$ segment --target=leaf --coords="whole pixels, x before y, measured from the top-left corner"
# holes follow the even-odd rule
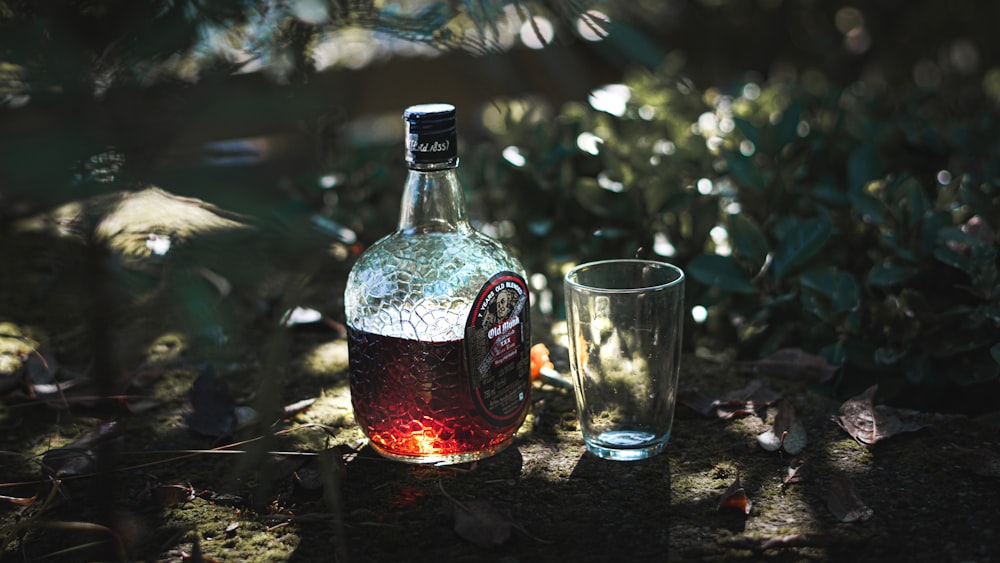
[[[826,268],[803,273],[800,277],[800,282],[802,286],[817,292],[826,297],[833,307],[835,313],[855,311],[860,306],[861,296],[860,288],[853,276],[846,272],[840,271],[834,268]]]
[[[70,444],[59,448],[55,448],[45,453],[42,460],[42,466],[51,474],[58,477],[67,477],[87,474],[95,471],[98,453],[96,449],[100,446],[121,436],[119,424],[113,421],[101,424],[91,431],[85,434]]]
[[[200,434],[211,437],[219,437],[228,435],[236,430],[239,422],[236,405],[229,392],[225,382],[218,380],[214,370],[210,364],[205,364],[200,369],[200,373],[188,393],[193,411],[185,415],[184,419],[192,430]]]
[[[880,441],[900,433],[916,431],[924,427],[917,425],[901,423],[899,419],[892,415],[879,412],[874,406],[874,396],[878,388],[877,384],[868,388],[865,392],[850,399],[842,404],[834,421],[858,442],[864,445],[871,446]]]
[[[739,474],[737,474],[735,480],[725,492],[720,497],[717,507],[717,511],[728,510],[736,510],[745,516],[750,514],[753,503],[749,499],[744,488],[741,485]]]
[[[679,394],[678,401],[703,416],[708,417],[716,416],[721,419],[726,420],[739,416],[755,414],[759,408],[765,408],[780,399],[780,395],[765,386],[760,380],[754,379],[742,389],[728,393],[720,399],[714,399],[698,391],[685,391]]]
[[[744,257],[758,267],[762,267],[766,261],[770,249],[763,233],[753,220],[743,214],[734,214],[729,216],[729,223],[728,227],[730,238],[737,255]]]
[[[882,174],[882,164],[878,149],[873,143],[865,143],[851,153],[848,159],[848,169],[849,191],[859,193],[868,182],[877,178]]]
[[[800,483],[805,480],[803,475],[805,472],[803,468],[806,466],[805,461],[797,457],[791,460],[787,469],[785,478],[782,481],[782,486]]]
[[[162,506],[167,506],[177,504],[182,504],[194,500],[196,496],[193,489],[189,486],[177,485],[163,485],[155,488],[150,491],[151,498],[158,504]]]
[[[454,502],[455,532],[461,537],[481,547],[488,548],[500,545],[506,542],[510,538],[512,525],[509,519],[495,509],[488,503],[481,501]]]
[[[755,146],[759,145],[758,134],[758,128],[750,121],[744,118],[738,117],[734,117],[733,122],[747,140],[754,144]]]
[[[770,140],[773,145],[771,148],[772,154],[777,154],[787,145],[796,139],[798,134],[797,132],[801,116],[801,104],[796,102],[790,105],[783,112],[780,121],[768,132],[772,134]]]
[[[756,291],[749,278],[732,257],[715,255],[698,255],[690,261],[687,268],[688,273],[696,280],[708,286],[735,293],[751,294]]]
[[[764,385],[760,379],[753,379],[745,387],[739,390],[728,393],[716,404],[716,413],[719,418],[725,420],[743,415],[755,414],[758,409],[766,408],[781,398],[779,394]]]
[[[800,420],[796,417],[794,408],[787,399],[781,401],[771,429],[758,436],[758,442],[766,451],[777,451],[782,449],[791,455],[796,455],[803,450],[807,442],[805,429]]]
[[[915,226],[922,220],[930,207],[930,202],[921,185],[915,179],[911,178],[905,186],[908,214],[908,222],[910,226]]]
[[[880,226],[886,225],[888,221],[885,213],[886,207],[882,201],[872,195],[859,191],[857,192],[853,191],[848,193],[848,199],[851,204],[859,213],[863,222]]]
[[[712,417],[719,403],[720,402],[697,390],[683,390],[678,395],[678,402],[705,417]]]
[[[853,484],[843,472],[836,472],[831,480],[830,489],[826,499],[827,507],[840,522],[848,523],[868,520],[874,515],[873,510],[865,505],[856,492]]]
[[[796,380],[803,380],[815,383],[824,383],[830,380],[840,367],[832,365],[823,358],[806,352],[798,348],[785,348],[777,351],[766,358],[745,363],[754,367],[758,373],[767,375]]]
[[[832,223],[828,217],[823,214],[811,220],[799,221],[785,233],[773,256],[772,269],[777,280],[804,264],[821,250],[831,236],[833,229]]]
[[[872,286],[881,287],[885,287],[902,284],[915,276],[920,270],[914,267],[898,265],[889,260],[885,260],[872,267],[867,276],[867,283]]]
[[[760,169],[756,166],[750,158],[745,157],[738,153],[732,153],[726,156],[726,160],[730,174],[739,185],[746,186],[758,192],[763,192],[765,188],[766,183],[764,175]]]

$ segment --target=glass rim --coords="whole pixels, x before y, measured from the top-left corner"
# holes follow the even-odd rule
[[[567,271],[563,278],[566,285],[575,289],[598,293],[637,293],[664,290],[683,284],[686,276],[683,270],[679,267],[666,261],[645,259],[608,259],[579,264]],[[616,265],[628,265],[653,265],[657,267],[672,271],[677,274],[676,278],[666,283],[646,285],[636,287],[616,288],[602,287],[584,284],[571,278],[584,269]]]

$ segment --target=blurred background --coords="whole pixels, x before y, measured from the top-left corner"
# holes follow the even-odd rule
[[[1000,286],[997,257],[1000,210],[1000,37],[993,30],[1000,6],[992,2],[761,0],[54,0],[0,0],[0,320],[6,331],[52,343],[69,360],[93,353],[93,330],[123,334],[115,352],[124,365],[167,329],[182,328],[211,355],[245,337],[251,327],[342,319],[341,290],[354,256],[395,227],[403,179],[401,111],[410,104],[442,100],[458,106],[463,179],[474,224],[517,250],[529,272],[539,328],[561,320],[561,274],[572,264],[598,258],[634,256],[672,260],[689,272],[686,345],[691,352],[723,361],[753,361],[796,349],[840,369],[822,385],[845,396],[878,381],[889,399],[910,406],[979,412],[996,408],[981,398],[1000,377]],[[145,328],[121,330],[140,316]]]

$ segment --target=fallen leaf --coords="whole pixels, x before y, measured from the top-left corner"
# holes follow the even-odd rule
[[[741,389],[726,394],[723,398],[724,401],[740,401],[748,403],[752,403],[757,407],[767,406],[779,400],[781,395],[767,387],[761,379],[752,379]]]
[[[766,358],[760,360],[745,362],[745,365],[752,366],[757,373],[789,379],[802,380],[817,383],[824,383],[830,380],[839,368],[830,364],[823,358],[806,352],[797,348],[785,348],[777,351]]]
[[[66,446],[52,449],[45,453],[42,459],[42,466],[51,474],[58,477],[65,477],[88,474],[94,471],[98,453],[94,451],[96,447],[120,436],[119,425],[115,422],[100,423],[96,428]]]
[[[453,501],[455,522],[454,529],[459,536],[481,547],[488,548],[500,545],[507,541],[511,534],[512,523],[508,518],[499,512],[488,503],[481,501],[473,501],[461,502]]]
[[[684,390],[679,393],[677,398],[678,402],[704,417],[713,417],[718,401],[699,391],[695,390]]]
[[[731,510],[736,510],[740,512],[744,515],[749,515],[752,509],[752,503],[748,498],[745,490],[741,484],[739,474],[737,474],[735,480],[725,492],[721,496],[718,503],[717,512],[724,509]]]
[[[316,402],[316,398],[309,398],[284,406],[284,417],[293,417],[307,410]]]
[[[796,457],[791,460],[787,469],[785,478],[782,481],[782,486],[785,486],[793,484],[804,482],[803,472],[804,474],[803,467],[806,465],[803,459]]]
[[[803,450],[807,442],[805,428],[795,414],[794,408],[788,400],[781,400],[772,428],[758,436],[758,442],[765,450],[774,451],[783,450],[792,455],[796,455]]]
[[[228,435],[237,429],[238,419],[235,402],[231,397],[225,383],[217,379],[214,370],[210,364],[205,364],[200,369],[200,373],[188,393],[193,411],[186,414],[184,418],[191,429],[200,434],[212,437],[219,437]]]
[[[904,424],[894,415],[880,412],[874,405],[874,396],[878,389],[878,385],[872,385],[863,393],[849,399],[843,403],[834,419],[837,424],[857,441],[862,444],[871,446],[880,441],[900,433],[920,430],[924,426],[912,424]]]
[[[838,472],[831,478],[830,490],[826,500],[828,508],[839,521],[846,523],[869,520],[873,515],[873,510],[865,505],[863,501],[859,498],[852,483],[845,473]]]
[[[448,494],[439,481],[439,487],[442,493],[449,501],[455,519],[454,530],[462,538],[481,547],[489,548],[501,545],[509,539],[512,529],[518,530],[526,536],[540,543],[551,543],[533,535],[488,503],[483,501],[459,501]]]
[[[714,416],[726,420],[740,416],[752,415],[757,413],[758,409],[765,408],[780,399],[781,395],[766,387],[761,380],[753,379],[744,388],[729,392],[719,399],[713,399],[709,396],[699,391],[685,391],[679,394],[678,401],[703,416],[709,417]]]
[[[153,488],[150,492],[151,499],[163,506],[167,506],[189,502],[196,498],[195,492],[190,486],[176,485],[164,485]]]

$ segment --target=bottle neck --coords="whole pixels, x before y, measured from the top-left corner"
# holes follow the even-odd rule
[[[434,232],[454,232],[470,228],[466,215],[464,194],[455,166],[433,169],[420,169],[425,167],[410,167],[404,187],[398,230],[407,234]]]

